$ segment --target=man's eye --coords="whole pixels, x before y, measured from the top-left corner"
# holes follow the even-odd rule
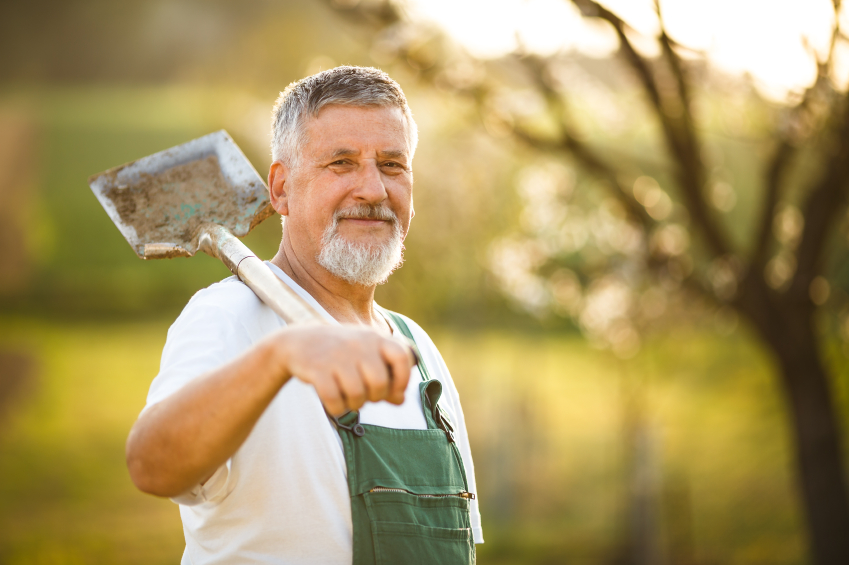
[[[338,160],[333,162],[332,161],[331,165],[344,165],[348,163],[344,160]]]

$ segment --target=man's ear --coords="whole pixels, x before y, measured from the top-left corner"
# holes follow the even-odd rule
[[[291,174],[290,169],[280,161],[275,161],[270,166],[268,178],[268,184],[270,195],[271,204],[275,211],[282,216],[288,216],[289,212],[288,203],[288,199],[289,191],[291,187],[289,181]]]

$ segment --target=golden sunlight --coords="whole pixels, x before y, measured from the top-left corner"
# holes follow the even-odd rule
[[[668,34],[680,44],[704,55],[718,68],[732,75],[750,75],[764,95],[776,101],[782,101],[810,85],[816,78],[816,59],[825,59],[833,23],[832,7],[830,0],[662,0],[660,4]],[[595,57],[607,56],[619,46],[611,27],[583,20],[573,4],[564,0],[407,0],[412,15],[432,20],[477,57],[494,58],[521,47],[529,51],[544,54],[574,50]],[[602,4],[625,20],[640,34],[651,36],[659,31],[659,23],[652,0],[602,0]],[[849,80],[849,43],[838,40],[834,60],[838,88],[845,89]],[[636,46],[649,54],[654,47],[650,41],[635,41]],[[841,20],[849,20],[848,10],[842,9]]]

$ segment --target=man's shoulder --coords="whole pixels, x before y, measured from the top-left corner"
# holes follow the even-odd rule
[[[230,276],[196,292],[191,298],[183,311],[203,309],[215,309],[236,314],[253,311],[263,307],[263,303],[250,288],[235,276]]]
[[[255,338],[280,325],[281,321],[257,296],[252,290],[235,276],[231,276],[200,290],[192,296],[171,329],[177,331],[188,329],[194,331],[198,326],[213,327],[236,326],[241,330],[246,330]]]

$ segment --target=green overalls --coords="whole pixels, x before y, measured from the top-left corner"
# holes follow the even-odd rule
[[[438,405],[442,390],[441,382],[431,379],[424,362],[420,361],[418,365],[423,381],[420,385],[422,404],[427,424],[427,430],[401,430],[359,423],[359,412],[350,412],[335,420],[343,444],[351,503],[353,527],[353,565],[469,565],[475,563],[475,549],[470,520],[470,501],[475,495],[468,492],[468,484],[460,453],[454,439],[452,426]],[[392,319],[404,335],[415,343],[403,318],[391,311],[380,310]]]

